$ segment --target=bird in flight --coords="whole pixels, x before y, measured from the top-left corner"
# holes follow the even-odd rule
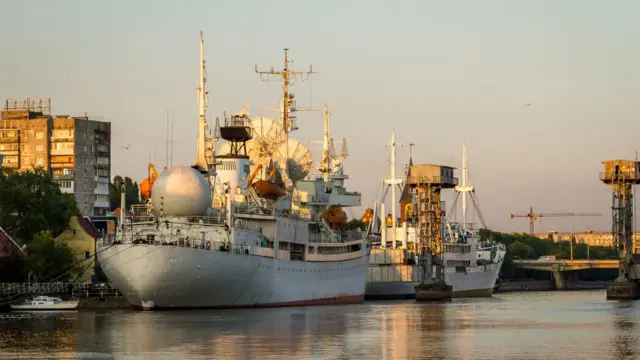
[[[125,146],[122,146],[122,148],[127,149],[132,145],[130,144],[129,144]]]
[[[531,103],[527,103],[526,102],[525,107],[529,107],[533,105]]]

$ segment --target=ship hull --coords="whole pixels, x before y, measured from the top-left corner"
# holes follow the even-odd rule
[[[369,272],[369,277],[366,287],[366,300],[373,300],[406,299],[415,299],[415,291],[414,287],[420,283],[415,278],[418,273],[417,269],[418,265],[396,265],[395,267],[370,265]],[[491,297],[502,262],[480,266],[469,268],[469,272],[457,272],[449,271],[445,272],[445,279],[446,283],[453,286],[453,298],[481,297]],[[388,272],[397,272],[401,278],[403,273],[409,273],[409,281],[394,281],[395,274],[386,274],[380,277],[377,269]]]
[[[360,303],[364,301],[368,261],[368,256],[340,262],[312,262],[283,260],[241,253],[143,244],[119,244],[98,249],[98,260],[108,278],[135,308],[147,310],[156,309],[185,309],[294,306]]]

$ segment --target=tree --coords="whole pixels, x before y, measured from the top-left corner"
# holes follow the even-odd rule
[[[139,187],[137,182],[133,182],[131,178],[117,175],[110,184],[110,191],[111,209],[112,211],[120,207],[121,207],[121,188],[124,183],[125,186],[125,199],[127,203],[127,207],[141,203],[139,191]]]
[[[350,230],[360,229],[364,231],[366,230],[367,224],[366,224],[360,220],[355,218],[344,225],[345,229]]]
[[[532,247],[526,244],[519,241],[515,241],[507,247],[508,252],[510,252],[512,256],[516,257],[519,259],[529,259],[533,255],[534,251]]]
[[[45,230],[50,230],[53,237],[59,236],[67,227],[70,217],[79,213],[74,196],[62,193],[49,172],[40,168],[20,172],[7,169],[0,169],[0,224],[13,238],[22,243],[27,244],[38,234]]]
[[[39,281],[52,281],[52,280],[64,282],[69,280],[74,274],[77,269],[73,266],[74,260],[72,251],[66,244],[55,241],[50,230],[39,232],[27,246],[27,265]]]

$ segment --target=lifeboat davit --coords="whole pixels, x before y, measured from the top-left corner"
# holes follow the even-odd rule
[[[285,195],[286,193],[284,189],[277,184],[270,181],[260,180],[253,183],[252,182],[252,186],[258,195],[263,198],[272,200],[276,200]]]
[[[139,185],[140,194],[148,199],[151,198],[151,191],[154,183],[158,176],[158,174],[153,165],[150,163],[148,164],[149,176],[142,181]]]
[[[331,205],[323,214],[324,218],[335,228],[337,228],[347,223],[348,218],[346,214],[339,205]]]

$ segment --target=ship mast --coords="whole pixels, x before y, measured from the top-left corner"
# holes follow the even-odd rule
[[[332,158],[334,154],[332,154],[331,144],[330,137],[330,123],[331,113],[329,112],[328,105],[325,104],[324,121],[323,146],[323,153],[322,164],[320,170],[323,174],[324,181],[327,182],[329,181],[329,176],[332,170]]]
[[[462,160],[462,187],[466,188],[467,184],[467,156],[466,147],[463,143]],[[464,226],[466,227],[467,221],[467,193],[462,191],[462,218]]]
[[[200,35],[200,81],[197,90],[197,97],[199,118],[198,129],[197,147],[196,160],[193,167],[197,168],[203,174],[209,172],[209,165],[206,156],[206,142],[207,144],[206,133],[207,125],[206,120],[207,102],[209,93],[206,89],[206,63],[204,59],[204,43],[203,34],[201,30]]]
[[[295,129],[291,121],[291,110],[289,87],[293,84],[293,80],[298,76],[300,76],[303,82],[307,76],[314,74],[311,64],[308,71],[298,72],[290,70],[290,61],[288,57],[288,48],[284,48],[284,66],[283,70],[276,70],[272,67],[269,71],[259,71],[257,64],[255,67],[255,72],[261,76],[261,80],[265,75],[267,78],[263,80],[269,81],[269,75],[274,75],[282,77],[283,83],[283,95],[282,118],[284,131],[288,138],[288,133]]]

